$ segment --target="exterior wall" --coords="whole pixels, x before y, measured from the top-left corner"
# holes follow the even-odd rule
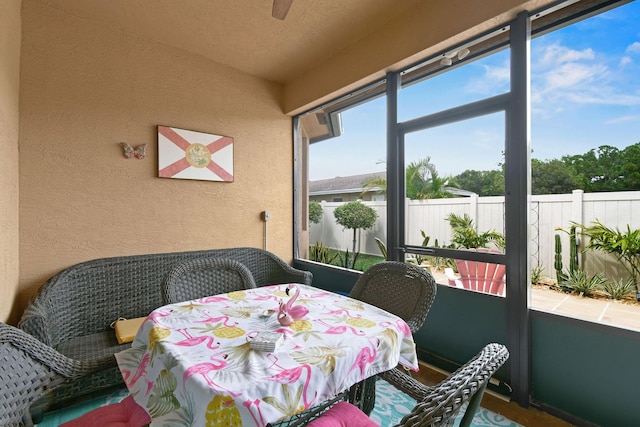
[[[18,231],[19,219],[18,213],[19,179],[18,156],[19,120],[20,49],[21,41],[21,22],[20,18],[21,0],[2,0],[0,4],[0,154],[0,213],[0,296],[0,320],[7,322],[18,315],[11,311],[18,286],[19,274],[19,235]]]
[[[70,16],[32,0],[24,0],[22,18],[23,36],[20,101],[20,284],[18,310],[21,314],[28,299],[48,277],[66,267],[85,260],[103,257],[242,246],[263,247],[265,229],[260,213],[269,209],[268,249],[288,261],[292,259],[293,189],[293,155],[291,118],[283,114],[279,105],[282,87],[205,59],[107,25]],[[234,137],[234,183],[157,178],[157,124]],[[121,140],[131,145],[148,144],[146,160],[125,159],[120,145]],[[0,300],[13,300],[11,291]]]

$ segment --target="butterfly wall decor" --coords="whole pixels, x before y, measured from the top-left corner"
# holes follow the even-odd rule
[[[129,159],[133,157],[140,159],[144,159],[146,156],[146,148],[147,144],[143,144],[135,147],[135,148],[124,142],[119,143],[123,149],[125,158]]]

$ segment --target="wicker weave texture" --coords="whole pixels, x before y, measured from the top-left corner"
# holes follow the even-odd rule
[[[411,264],[393,261],[386,261],[372,266],[358,279],[351,292],[349,297],[374,305],[400,317],[405,320],[413,333],[417,332],[424,323],[429,310],[435,298],[437,287],[435,281],[429,272],[422,268]]]
[[[211,250],[139,255],[98,259],[80,263],[65,269],[48,280],[31,300],[20,321],[19,328],[37,338],[44,347],[50,346],[73,358],[84,367],[92,368],[93,373],[74,384],[66,384],[45,400],[53,407],[58,402],[115,385],[122,384],[122,377],[114,374],[117,370],[113,353],[123,350],[128,345],[114,345],[115,337],[109,325],[119,317],[132,318],[146,316],[153,310],[165,304],[162,288],[164,277],[178,264],[203,258],[226,258],[237,261],[249,270],[255,283],[259,286],[281,283],[301,283],[312,285],[312,273],[295,269],[270,252],[256,248],[228,248]],[[86,376],[92,369],[81,373]]]
[[[353,404],[361,409],[370,407],[373,408],[375,401],[375,385],[376,377],[374,376],[355,384],[345,391],[337,395],[333,398],[325,401],[294,416],[287,418],[276,424],[267,424],[267,427],[301,427],[305,426],[313,420],[319,417],[336,403],[340,401],[346,401]]]
[[[32,402],[36,400],[47,391],[67,381],[77,378],[91,371],[95,367],[71,359],[43,344],[23,331],[1,322],[0,324],[0,426],[17,426],[30,425],[29,408]]]
[[[168,273],[163,283],[163,293],[166,304],[175,303],[245,289],[255,288],[256,286],[250,271],[239,262],[225,258],[202,258],[180,263]]]
[[[491,376],[505,363],[509,356],[507,348],[501,344],[493,343],[487,345],[473,358],[440,383],[431,387],[423,384],[397,369],[389,370],[380,376],[401,391],[409,395],[418,401],[411,413],[405,416],[397,426],[402,427],[413,427],[446,426],[452,425],[462,405],[473,400],[478,403]],[[475,411],[476,405],[469,404],[469,410]],[[464,418],[470,422],[473,417],[469,416]]]

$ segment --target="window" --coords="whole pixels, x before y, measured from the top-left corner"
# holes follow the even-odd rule
[[[482,290],[493,295],[477,295],[505,305],[507,316],[505,323],[510,350],[514,351],[510,366],[514,400],[524,405],[529,403],[529,308],[640,331],[640,307],[634,299],[640,285],[640,179],[640,35],[637,25],[640,20],[640,2],[609,2],[600,0],[557,3],[542,11],[522,12],[511,24],[447,49],[358,92],[338,101],[328,110],[339,111],[346,128],[348,121],[361,118],[366,142],[353,152],[354,144],[309,147],[309,158],[319,159],[324,173],[343,162],[350,171],[387,172],[375,185],[385,191],[385,203],[376,212],[387,212],[382,225],[359,231],[360,251],[374,254],[377,248],[369,244],[378,238],[385,242],[389,259],[431,263],[443,286],[457,286],[456,279],[463,282],[462,264],[481,263],[504,267],[504,293]],[[617,259],[614,250],[589,250],[589,227],[603,226],[600,231],[617,231],[638,246],[637,258]],[[559,301],[545,306],[549,291],[569,301],[570,293],[606,297],[627,285],[626,304],[609,304],[620,314],[615,317],[601,310],[590,313],[591,305],[582,296],[564,307]],[[487,244],[461,244],[465,236],[494,232]],[[451,222],[460,219],[468,235],[457,238]],[[595,284],[592,280],[598,273],[607,278]],[[386,92],[387,111],[379,96]],[[331,244],[344,249],[348,240]],[[454,273],[449,282],[447,267]],[[623,279],[633,277],[629,286]]]
[[[298,119],[299,135],[317,135],[308,139],[309,144],[300,144],[307,149],[308,163],[308,199],[313,200],[332,200],[320,204],[322,212],[317,222],[309,221],[307,231],[301,229],[299,233],[299,245],[301,258],[356,270],[363,271],[370,265],[384,259],[376,240],[386,241],[386,206],[385,199],[386,161],[386,115],[385,98],[380,96],[380,85],[374,85],[369,89],[343,100],[339,100],[316,111],[309,112]],[[360,203],[374,212],[375,219],[366,229],[349,227],[358,224],[340,223],[333,212],[348,203]],[[307,218],[301,218],[299,223],[304,224]],[[329,253],[326,257],[318,254]]]
[[[619,242],[626,236],[632,239],[626,243],[637,246],[640,255],[640,241],[632,232],[640,229],[640,218],[637,214],[640,203],[640,36],[637,29],[640,18],[640,3],[632,2],[537,37],[531,42],[532,136],[531,264],[534,286],[531,305],[536,309],[632,329],[640,330],[640,305],[635,304],[637,280],[632,285],[627,281],[634,277],[610,251],[615,242],[605,242],[600,250],[590,249],[588,236],[580,225],[590,228],[599,223],[610,231],[621,230]],[[613,297],[621,299],[612,305]]]

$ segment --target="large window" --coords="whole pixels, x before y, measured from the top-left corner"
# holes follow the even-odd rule
[[[534,271],[531,307],[568,316],[640,330],[640,303],[636,302],[637,270],[633,275],[633,263],[640,267],[640,179],[640,31],[640,2],[630,3],[537,37],[531,42],[532,138],[531,264]],[[624,245],[628,245],[622,260],[617,258]]]
[[[531,186],[528,251],[530,258],[526,280],[531,281],[530,306],[536,309],[640,330],[640,306],[636,299],[640,277],[640,216],[634,214],[640,209],[640,36],[636,25],[640,20],[640,3],[632,2],[586,18],[581,17],[576,4],[549,14],[544,12],[534,15],[530,48]],[[506,233],[505,187],[507,119],[501,97],[510,94],[512,79],[508,27],[502,27],[450,49],[398,74],[401,85],[396,105],[402,154],[401,163],[404,191],[401,195],[402,246],[406,246],[405,259],[428,267],[439,283],[501,296],[510,292],[503,258],[491,257],[491,253],[505,253]],[[359,93],[301,117],[301,125],[319,116],[341,120],[338,133],[309,145],[309,200],[320,202],[323,214],[319,222],[310,222],[308,247],[323,245],[333,250],[344,267],[346,251],[358,253],[362,262],[356,268],[362,271],[382,256],[380,244],[387,245],[386,106],[379,82]],[[335,221],[334,209],[356,199],[375,210],[378,219],[371,227],[357,229],[354,237],[353,230]],[[608,231],[617,240],[631,239],[637,254],[616,252],[616,241],[590,247],[589,233]]]
[[[569,1],[541,11],[524,12],[508,25],[442,51],[375,84],[320,110],[339,112],[347,130],[348,111],[364,119],[362,145],[350,153],[351,144],[323,141],[308,145],[299,137],[303,153],[309,154],[309,192],[299,191],[304,205],[315,196],[311,184],[318,179],[386,171],[381,178],[370,182],[368,189],[385,199],[367,199],[359,186],[361,202],[375,207],[379,219],[386,211],[385,221],[334,241],[330,241],[350,228],[340,224],[318,240],[304,241],[304,226],[299,234],[300,247],[311,248],[317,242],[343,250],[355,241],[366,242],[350,250],[376,255],[385,244],[388,259],[415,262],[430,269],[440,284],[469,297],[471,291],[506,307],[505,326],[509,340],[512,395],[518,402],[529,402],[529,308],[569,317],[640,331],[640,201],[640,2]],[[482,268],[487,277],[483,288],[469,284]],[[305,121],[314,111],[297,119],[300,129],[307,129]],[[325,202],[324,219],[335,221]],[[313,167],[326,173],[316,177]],[[345,172],[335,169],[342,163]]]

